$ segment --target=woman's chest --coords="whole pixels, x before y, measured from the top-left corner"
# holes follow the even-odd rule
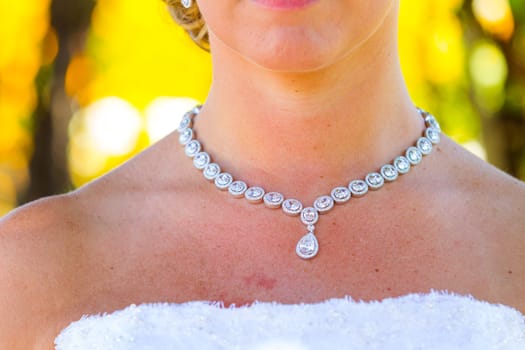
[[[278,220],[232,224],[217,222],[212,225],[193,224],[175,232],[155,233],[129,239],[125,245],[118,248],[107,245],[101,261],[112,269],[101,274],[105,285],[111,285],[112,295],[127,295],[131,299],[158,300],[180,302],[191,300],[209,300],[240,304],[254,301],[311,302],[348,295],[354,298],[369,300],[416,292],[427,292],[431,289],[473,293],[488,282],[485,277],[491,272],[490,257],[481,257],[473,248],[472,243],[458,235],[454,240],[445,234],[409,225],[403,228],[378,223],[362,225],[356,222],[349,224],[327,219],[316,231],[319,247],[319,254],[311,260],[303,260],[295,254],[297,241],[306,233],[303,227]]]

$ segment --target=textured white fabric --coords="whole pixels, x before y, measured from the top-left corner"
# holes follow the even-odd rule
[[[372,302],[356,302],[349,298],[328,300],[322,303],[285,305],[276,303],[256,303],[250,306],[235,308],[225,308],[220,305],[197,301],[181,304],[169,304],[165,303],[134,305],[110,314],[86,316],[66,327],[55,340],[56,350],[106,350],[195,349],[203,350],[212,349],[293,350],[320,349],[384,350],[399,349],[443,349],[482,350],[486,349],[525,350],[525,317],[516,310],[506,306],[486,303],[469,297],[443,293],[433,292],[428,294],[414,294]]]

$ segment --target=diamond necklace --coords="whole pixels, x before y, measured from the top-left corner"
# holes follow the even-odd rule
[[[249,187],[246,182],[234,179],[230,173],[222,171],[218,164],[211,161],[211,157],[208,153],[204,152],[201,144],[197,139],[192,127],[193,118],[198,115],[202,106],[196,106],[184,115],[178,129],[180,144],[185,147],[185,154],[192,159],[195,167],[203,172],[205,179],[213,182],[218,189],[229,192],[234,198],[244,198],[249,202],[254,204],[263,202],[266,207],[274,209],[281,208],[284,213],[290,216],[299,216],[302,223],[306,226],[307,232],[298,242],[296,246],[296,254],[303,259],[310,259],[316,256],[319,250],[319,244],[315,234],[315,225],[319,219],[319,215],[327,213],[337,204],[347,203],[352,198],[362,197],[370,190],[378,190],[386,183],[395,181],[399,176],[408,173],[411,168],[421,162],[423,157],[430,154],[434,145],[439,144],[441,130],[439,124],[434,116],[419,108],[417,110],[424,120],[426,127],[422,136],[416,141],[415,145],[408,148],[403,155],[398,156],[393,162],[383,165],[378,172],[371,172],[363,179],[352,180],[347,186],[334,187],[329,195],[323,195],[317,198],[311,207],[306,207],[297,199],[285,199],[284,195],[278,192],[267,192],[260,186]]]

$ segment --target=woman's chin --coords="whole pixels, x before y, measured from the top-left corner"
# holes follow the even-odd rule
[[[255,49],[240,54],[245,60],[267,70],[277,72],[283,72],[298,73],[315,71],[327,66],[336,61],[336,58],[333,52],[321,48],[313,47],[305,50],[305,46],[298,47],[294,45],[282,46],[272,50],[267,49],[265,50]]]

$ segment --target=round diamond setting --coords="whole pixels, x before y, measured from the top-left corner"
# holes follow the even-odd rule
[[[439,143],[440,141],[440,134],[439,130],[432,127],[430,127],[425,130],[425,135],[434,145]]]
[[[195,155],[201,151],[201,145],[199,141],[197,140],[193,140],[191,141],[185,145],[185,152],[186,156],[190,157],[194,157]]]
[[[235,198],[241,198],[245,195],[244,194],[247,189],[248,188],[246,183],[245,182],[240,180],[236,180],[231,183],[228,188],[229,193]]]
[[[221,169],[219,165],[215,163],[211,163],[207,165],[206,165],[203,171],[203,176],[208,180],[213,180],[221,173]]]
[[[210,162],[210,156],[205,152],[199,152],[199,153],[195,155],[193,159],[193,163],[196,168],[200,170],[204,169]]]
[[[179,142],[181,145],[185,145],[190,141],[192,140],[193,136],[193,130],[189,128],[184,128],[180,133],[179,138]]]
[[[423,157],[421,152],[417,147],[413,147],[413,146],[407,149],[405,156],[407,158],[411,165],[416,165],[420,163]]]
[[[365,195],[368,191],[368,186],[366,182],[362,180],[355,180],[349,183],[349,189],[354,197],[361,197]]]
[[[319,218],[319,214],[317,210],[315,208],[311,207],[305,207],[301,212],[301,220],[303,224],[308,225],[313,225],[317,222]]]
[[[261,202],[263,197],[265,193],[264,189],[256,186],[257,187],[251,187],[246,190],[245,194],[244,194],[246,199],[251,203],[257,203]]]
[[[277,192],[269,192],[264,195],[263,200],[265,205],[269,208],[275,209],[280,207],[284,200],[284,196],[281,193]]]
[[[314,208],[321,214],[322,214],[326,213],[332,209],[334,205],[334,201],[332,197],[330,196],[325,195],[318,198],[314,201]]]
[[[394,165],[397,170],[399,174],[404,174],[408,173],[411,167],[411,165],[409,161],[406,157],[402,156],[398,156],[394,161]]]
[[[233,178],[231,174],[224,172],[218,175],[215,179],[215,186],[221,190],[225,190],[228,189],[228,188],[233,181]]]
[[[430,114],[427,114],[425,118],[425,123],[428,129],[429,128],[433,128],[437,130],[439,132],[441,132],[441,128],[439,124],[434,116]]]
[[[337,187],[332,190],[331,195],[332,199],[336,202],[335,203],[341,204],[349,201],[351,197],[351,193],[349,189],[346,187]]]
[[[421,152],[423,155],[427,155],[431,153],[432,149],[432,142],[428,139],[425,137],[420,137],[417,142],[417,147]]]
[[[193,113],[191,112],[186,114],[185,114],[181,120],[178,130],[180,132],[187,128],[190,128],[192,123],[192,117]]]
[[[290,216],[295,216],[300,214],[303,208],[303,207],[302,203],[298,200],[294,199],[286,199],[282,204],[282,209],[284,213]]]
[[[384,178],[379,173],[375,172],[371,173],[370,173],[366,176],[365,181],[370,189],[373,190],[377,190],[381,188],[384,184]]]
[[[398,172],[396,168],[392,165],[390,164],[386,164],[381,168],[380,172],[386,182],[391,182],[395,181],[398,177]]]

